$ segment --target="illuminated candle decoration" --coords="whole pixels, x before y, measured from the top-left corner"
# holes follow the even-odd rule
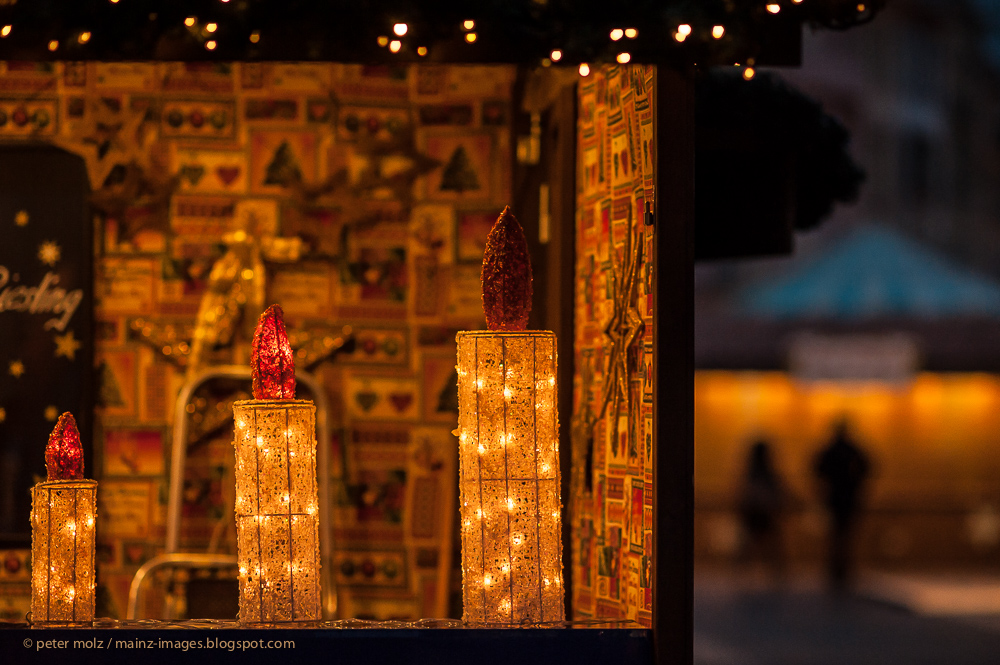
[[[236,466],[236,517],[239,573],[239,622],[244,625],[269,625],[321,619],[317,473],[316,466],[315,407],[311,401],[295,399],[294,361],[279,306],[273,304],[260,317],[252,344],[253,399],[234,403]]]
[[[523,231],[507,207],[489,234],[483,264],[483,302],[489,331],[458,332],[458,365],[460,476],[464,621],[476,623],[512,623],[562,621],[565,617],[562,566],[560,481],[556,373],[557,364],[556,337],[549,331],[525,331],[532,296],[530,263]]]
[[[96,505],[97,482],[83,478],[83,452],[74,417],[68,412],[60,416],[46,446],[47,481],[35,484],[32,494],[32,546],[31,623],[36,624],[72,625],[93,623],[95,608],[95,577],[94,570]]]

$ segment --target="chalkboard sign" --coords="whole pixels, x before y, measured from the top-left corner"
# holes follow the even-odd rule
[[[30,487],[45,474],[43,449],[59,414],[70,410],[75,416],[84,441],[86,473],[92,478],[93,336],[92,296],[93,284],[93,256],[92,227],[87,206],[88,184],[83,158],[46,145],[0,145],[0,546],[16,547],[30,541]]]

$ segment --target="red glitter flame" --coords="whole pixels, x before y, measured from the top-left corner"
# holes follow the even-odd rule
[[[532,273],[526,238],[522,228],[507,205],[488,235],[483,261],[482,274],[482,298],[488,329],[492,331],[525,331],[531,307],[532,291]]]
[[[258,400],[294,400],[296,386],[293,354],[287,336],[283,320],[283,312],[281,307],[275,304],[270,306],[259,318],[252,343],[252,389],[254,398]]]
[[[65,412],[59,418],[49,437],[45,452],[47,475],[48,481],[61,480],[78,480],[83,478],[84,466],[83,453],[80,436],[74,417],[71,413]]]

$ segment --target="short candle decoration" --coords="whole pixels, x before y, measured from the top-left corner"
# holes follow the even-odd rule
[[[272,305],[260,317],[252,344],[253,399],[234,403],[236,466],[236,518],[239,576],[239,622],[244,625],[266,625],[321,620],[319,536],[315,425],[315,407],[310,400],[295,400],[294,364],[279,305]]]
[[[95,535],[97,482],[83,478],[83,451],[74,417],[68,412],[60,416],[46,446],[47,481],[35,484],[32,493],[32,544],[31,623],[53,625],[92,624],[95,611]]]
[[[564,621],[564,597],[562,567],[560,482],[556,373],[557,359],[555,334],[547,331],[525,331],[531,300],[531,267],[523,231],[516,219],[506,207],[488,236],[483,265],[483,302],[489,331],[458,332],[458,360],[460,484],[464,621],[476,623],[512,623]]]

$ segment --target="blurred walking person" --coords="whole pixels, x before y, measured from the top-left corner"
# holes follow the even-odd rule
[[[753,558],[758,558],[773,571],[776,581],[781,582],[785,571],[785,557],[781,526],[781,515],[785,502],[785,491],[780,477],[774,467],[770,447],[767,441],[760,439],[752,445],[748,454],[746,472],[741,492],[739,511],[744,536],[740,559],[744,563],[749,563]]]
[[[858,516],[863,489],[870,470],[870,463],[864,451],[851,439],[847,420],[843,419],[836,425],[832,438],[826,447],[818,453],[813,471],[823,487],[824,498],[829,517],[828,570],[829,582],[832,590],[839,591],[846,589],[852,571],[852,542]]]

